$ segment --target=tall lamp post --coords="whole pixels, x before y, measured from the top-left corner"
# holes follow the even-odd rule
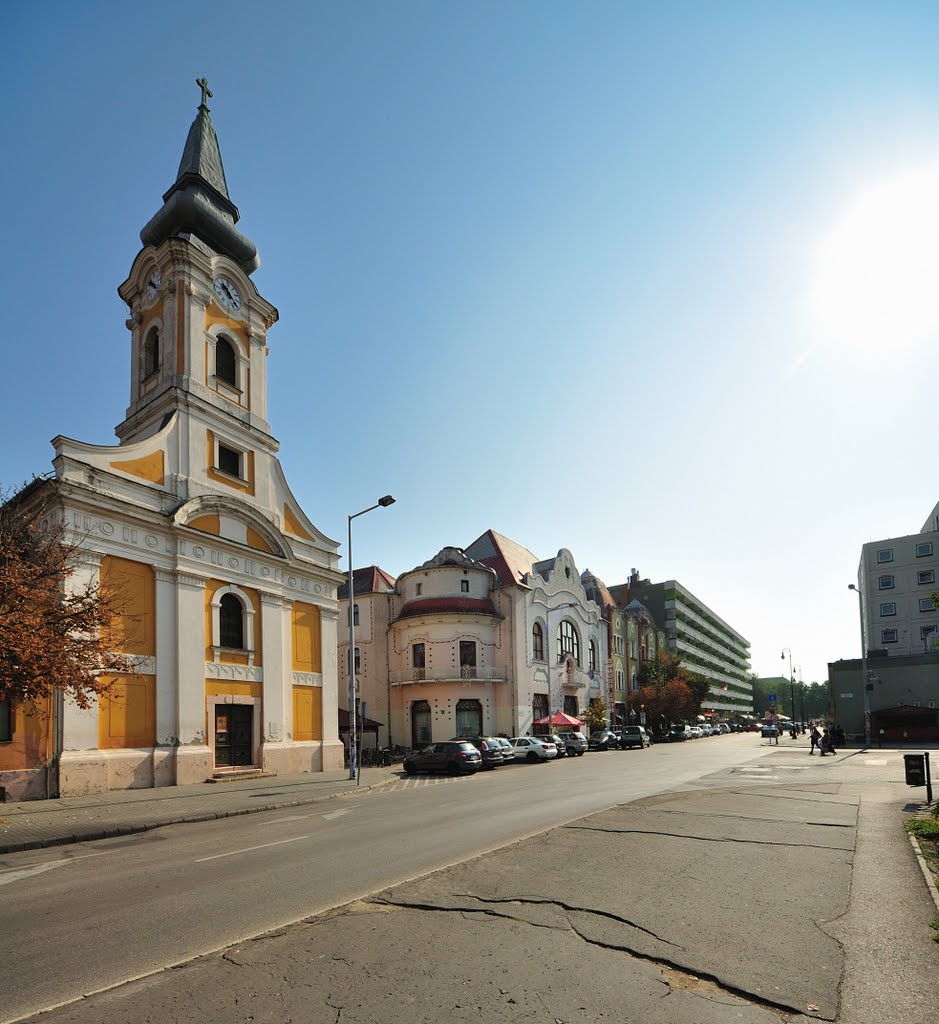
[[[871,746],[871,720],[870,703],[868,687],[867,658],[867,646],[865,634],[865,626],[862,594],[855,584],[849,584],[848,589],[853,591],[858,595],[862,653],[862,679],[865,737],[865,746]]]
[[[395,502],[395,497],[386,494],[375,504],[359,512],[348,516],[348,614],[349,636],[349,690],[348,694],[349,708],[349,728],[350,746],[349,779],[359,783],[357,712],[356,705],[356,679],[354,631],[354,586],[352,544],[352,520],[379,507],[387,507]]]
[[[791,708],[791,719],[794,723],[796,719],[794,692],[794,681],[792,663],[792,650],[786,647],[781,651],[781,660],[785,660],[787,653],[789,657],[789,676],[790,686]]]
[[[802,680],[802,670],[800,665],[796,665],[794,668],[794,672],[798,674],[800,686],[800,730],[803,734],[805,730],[804,697],[804,688]]]

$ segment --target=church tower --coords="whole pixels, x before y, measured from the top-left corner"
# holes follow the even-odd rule
[[[221,772],[302,772],[342,769],[343,749],[338,734],[337,633],[338,544],[319,531],[303,512],[287,484],[268,421],[266,367],[269,333],[279,316],[250,278],[259,265],[258,249],[238,229],[239,211],[230,198],[218,142],[207,103],[212,94],[201,78],[202,99],[188,134],[175,181],[140,236],[143,244],[119,293],[129,307],[130,399],[113,447],[55,437],[55,480],[47,484],[72,537],[85,551],[79,579],[97,581],[121,609],[113,630],[115,650],[131,658],[135,671],[114,679],[111,692],[88,711],[67,704],[61,711],[57,757],[61,795],[201,781]]]

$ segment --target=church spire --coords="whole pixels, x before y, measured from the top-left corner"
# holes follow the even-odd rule
[[[140,236],[144,245],[158,245],[169,237],[194,235],[218,253],[232,258],[250,275],[260,264],[256,246],[233,227],[239,219],[239,212],[229,196],[217,137],[209,115],[206,99],[213,96],[204,77],[195,81],[202,91],[202,99],[195,119],[190,127],[175,183],[163,196],[164,205],[143,229]]]

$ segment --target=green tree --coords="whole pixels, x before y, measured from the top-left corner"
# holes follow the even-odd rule
[[[702,701],[706,697],[709,687],[707,680],[688,671],[682,663],[680,653],[660,649],[638,672],[639,691],[638,698],[646,713],[647,719],[655,728],[694,717],[699,713]]]
[[[589,702],[587,709],[584,715],[584,721],[591,730],[603,728],[607,723],[607,706],[601,697],[592,697]]]

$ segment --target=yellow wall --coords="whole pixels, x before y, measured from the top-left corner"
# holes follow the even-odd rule
[[[36,710],[30,705],[21,705],[13,707],[13,732],[12,741],[0,742],[0,771],[26,770],[38,767],[46,762],[51,754],[50,719],[49,710]]]
[[[212,697],[229,695],[253,697],[260,699],[262,695],[262,684],[253,682],[218,680],[206,680],[206,697]]]
[[[206,581],[205,590],[205,627],[206,647],[205,660],[210,662],[215,660],[212,645],[213,630],[212,613],[213,615],[212,602],[218,589],[230,585],[225,581],[211,579]],[[261,623],[260,600],[256,589],[241,587],[240,590],[245,593],[251,602],[254,614],[254,644],[253,653],[255,666],[261,666]],[[219,660],[224,663],[247,665],[249,655],[229,651],[220,652]],[[222,692],[234,692],[229,689]]]
[[[217,536],[220,534],[220,520],[217,514],[197,517],[186,524],[188,527],[210,534]]]
[[[321,621],[319,608],[302,602],[294,602],[291,613],[292,657],[294,671],[321,672]]]
[[[155,655],[155,580],[152,566],[143,563],[106,555],[102,560],[100,574],[102,592],[111,604],[115,614],[105,633],[109,648],[116,652],[137,655]]]
[[[304,539],[312,539],[309,533],[304,529],[299,520],[287,504],[284,504],[284,525],[287,532]]]
[[[122,675],[113,678],[112,684],[108,691],[99,697],[99,748],[103,750],[155,746],[155,677],[148,675]]]
[[[300,686],[293,686],[293,740],[299,742],[318,740],[323,739],[322,722],[322,691],[320,687]]]
[[[164,454],[162,450],[135,459],[119,461],[110,461],[109,466],[128,474],[154,483],[163,484],[165,475],[164,466]]]
[[[270,544],[254,530],[249,525],[246,534],[247,545],[254,549],[264,551],[269,553],[273,550]]]

